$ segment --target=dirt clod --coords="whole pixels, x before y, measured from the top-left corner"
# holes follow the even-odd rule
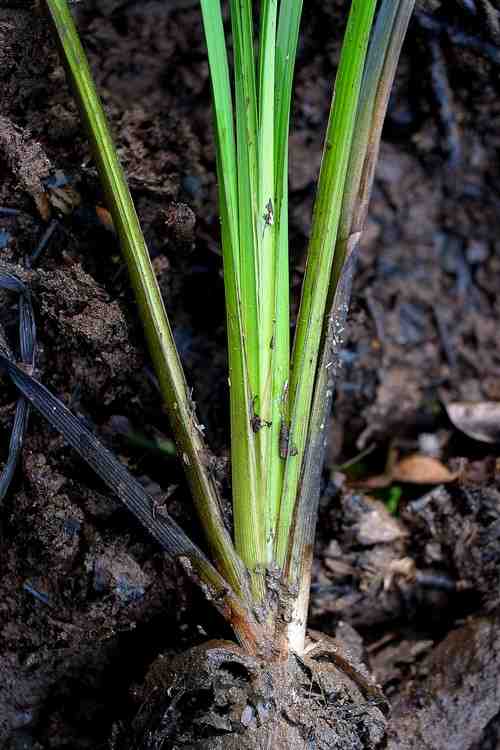
[[[181,747],[220,750],[265,748],[269,746],[281,750],[289,749],[346,750],[373,750],[380,747],[385,736],[386,720],[378,707],[365,698],[352,680],[330,664],[323,664],[311,658],[298,659],[294,656],[285,664],[263,664],[244,654],[232,644],[211,642],[172,659],[159,659],[151,668],[144,687],[144,700],[132,725],[134,739],[123,747],[128,749],[167,750]]]

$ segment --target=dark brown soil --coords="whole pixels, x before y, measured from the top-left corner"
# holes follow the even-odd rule
[[[498,445],[475,442],[452,427],[443,405],[447,400],[500,401],[498,186],[500,138],[498,9],[487,0],[431,0],[421,4],[411,26],[391,103],[370,214],[356,280],[326,468],[314,572],[311,626],[338,637],[347,622],[358,628],[358,643],[393,707],[388,740],[390,749],[491,750],[500,748],[500,713],[498,617],[500,582],[500,496],[498,482]],[[33,414],[15,483],[0,509],[0,748],[106,748],[145,701],[144,676],[160,652],[173,656],[208,639],[230,636],[205,602],[47,425]],[[39,375],[92,427],[195,538],[202,541],[176,459],[157,448],[169,436],[116,241],[95,214],[103,199],[86,141],[46,21],[29,3],[0,2],[0,206],[19,209],[17,217],[0,213],[0,262],[23,275],[33,289],[39,335]],[[224,318],[208,73],[197,3],[190,0],[86,0],[76,6],[79,24],[130,182],[189,379],[224,481],[228,418]],[[345,3],[310,0],[306,10],[298,63],[291,161],[292,280],[296,303],[325,124],[345,14]],[[349,482],[384,473],[389,454],[431,453],[461,476],[446,487],[396,482],[375,500]],[[4,380],[0,398],[2,458],[6,455],[16,393]],[[53,220],[59,221],[35,269],[24,271],[25,261]],[[15,335],[16,312],[12,296],[1,293],[0,314],[7,336]],[[390,516],[384,504],[397,489],[400,517]],[[371,709],[357,701],[353,722],[362,725]],[[340,468],[365,448],[368,454],[348,469]],[[364,744],[338,745],[367,748],[376,745],[360,729]]]

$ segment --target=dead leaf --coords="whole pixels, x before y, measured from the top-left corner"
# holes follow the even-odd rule
[[[415,580],[417,570],[415,561],[409,557],[403,557],[405,558],[395,559],[390,562],[384,574],[384,590],[389,591],[393,584],[395,578],[401,578],[407,582],[411,582]]]
[[[111,232],[116,233],[112,217],[109,211],[105,208],[100,206],[96,206],[95,209],[96,215],[99,222],[104,228]]]
[[[65,184],[61,185],[56,185],[47,187],[48,198],[51,206],[64,215],[70,215],[81,203],[82,199],[78,191],[69,184]]]
[[[452,473],[445,465],[435,458],[421,454],[413,454],[391,464],[390,461],[385,473],[354,482],[351,485],[363,489],[380,489],[385,488],[396,482],[415,484],[441,484],[453,482],[457,479],[459,473]]]
[[[377,544],[387,544],[406,537],[408,533],[401,522],[393,517],[382,502],[366,497],[363,502],[369,506],[369,510],[363,513],[357,527],[357,542],[363,546],[371,546]]]
[[[445,404],[446,411],[451,422],[461,431],[470,437],[478,441],[489,443],[493,443],[500,442],[500,402],[455,402],[453,403]]]
[[[429,456],[418,454],[414,454],[404,458],[396,463],[392,471],[392,480],[401,482],[417,484],[440,484],[453,482],[457,478],[458,474],[450,472],[448,468],[438,460]]]

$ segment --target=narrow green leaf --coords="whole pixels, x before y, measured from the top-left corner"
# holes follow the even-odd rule
[[[230,535],[224,525],[220,509],[221,505],[214,479],[208,472],[204,458],[207,452],[194,412],[182,368],[148,252],[122,168],[119,162],[104,112],[94,85],[90,69],[66,0],[45,0],[57,34],[63,58],[89,137],[100,176],[128,270],[148,344],[167,410],[171,427],[196,507],[211,547],[214,559],[220,570],[237,593],[246,598],[248,591],[247,574],[235,551]],[[229,199],[233,226],[237,227],[236,204]],[[230,131],[229,138],[223,138],[225,151],[231,156]]]
[[[288,145],[293,79],[302,6],[302,0],[280,3],[276,41],[275,70],[275,218],[275,224],[274,321],[273,344],[271,355],[272,387],[272,412],[267,461],[267,484],[266,495],[268,499],[269,513],[268,543],[271,548],[270,557],[274,559],[274,543],[278,518],[285,463],[280,453],[280,434],[288,423],[289,418],[286,394],[289,378],[290,334],[288,199]]]
[[[304,641],[312,562],[311,553],[315,533],[321,476],[326,440],[325,432],[339,365],[339,348],[342,344],[342,334],[347,314],[356,250],[366,217],[388,100],[405,35],[414,5],[414,0],[382,0],[368,51],[345,185],[331,281],[323,332],[322,349],[317,371],[304,460],[304,467],[301,477],[286,565],[285,578],[289,586],[298,587],[299,592],[289,627],[289,646],[300,651]]]
[[[210,68],[218,154],[218,165],[219,193],[227,207],[227,224],[233,256],[233,263],[237,274],[239,266],[239,230],[236,149],[233,116],[233,108],[224,30],[220,0],[200,0]]]
[[[332,297],[346,256],[348,239],[354,234],[361,232],[366,218],[380,142],[381,133],[396,70],[409,21],[415,4],[415,0],[382,0],[370,42],[363,79],[357,118],[346,181],[330,286],[330,297]]]
[[[257,305],[257,234],[258,140],[256,74],[253,44],[253,24],[251,0],[231,0],[231,21],[233,37],[235,81],[235,99],[237,146],[237,174],[240,244],[239,248],[241,289],[242,321],[246,344],[249,383],[252,395],[252,400],[257,399],[259,390],[258,314]]]
[[[253,595],[258,601],[264,597],[264,584],[263,567],[265,563],[265,522],[262,512],[262,498],[259,494],[255,445],[255,434],[252,428],[252,413],[253,395],[248,372],[248,357],[242,305],[240,268],[247,268],[246,260],[242,264],[241,253],[238,202],[236,147],[234,134],[232,102],[220,0],[201,0],[201,5],[211,73],[215,118],[219,188],[228,342],[231,430],[231,459],[234,523],[236,548],[250,572]]]
[[[284,198],[283,194],[284,188],[288,183],[288,164],[286,160],[288,145],[293,80],[298,41],[300,23],[302,12],[303,0],[293,0],[289,2],[281,2],[280,6],[276,48],[276,74],[275,97],[276,143],[275,174],[277,214],[280,214],[280,205]]]
[[[268,563],[272,560],[271,532],[272,514],[272,501],[269,495],[270,470],[277,465],[277,460],[272,461],[271,450],[273,415],[273,355],[275,340],[275,303],[276,283],[277,223],[275,215],[275,177],[274,173],[275,153],[274,131],[275,65],[277,10],[277,0],[262,0],[261,5],[259,42],[258,129],[258,159],[259,171],[257,219],[258,239],[259,379],[260,383],[258,405],[259,413],[263,426],[258,435],[258,445],[260,465],[260,491],[265,499],[266,537],[268,548]]]
[[[367,47],[377,0],[353,0],[346,29],[327,132],[313,217],[312,231],[308,249],[307,264],[295,337],[290,384],[291,418],[288,453],[280,511],[276,548],[276,560],[282,565],[285,559],[303,459],[320,342],[342,199]]]

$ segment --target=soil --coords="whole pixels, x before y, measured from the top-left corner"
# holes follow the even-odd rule
[[[378,705],[368,703],[357,685],[332,664],[325,665],[315,656],[305,656],[302,660],[292,657],[289,662],[263,663],[243,653],[232,643],[212,641],[171,659],[159,658],[148,672],[143,688],[141,708],[131,726],[126,726],[115,734],[116,746],[125,750],[186,747],[210,750],[248,750],[271,747],[281,750],[290,748],[313,747],[324,750],[345,748],[375,750],[386,735],[386,719]],[[317,655],[327,657],[327,650]]]
[[[451,401],[500,401],[498,186],[500,165],[499,10],[489,0],[431,0],[419,4],[409,31],[387,119],[372,203],[358,267],[331,428],[315,560],[310,625],[337,639],[354,626],[359,652],[383,687],[391,708],[387,740],[363,731],[341,747],[372,747],[386,740],[391,749],[492,750],[500,748],[499,630],[500,526],[499,448],[464,436],[449,420],[444,406]],[[33,413],[15,482],[0,508],[0,748],[107,748],[147,703],[144,678],[160,653],[166,661],[162,679],[168,692],[173,668],[181,673],[184,651],[212,638],[231,637],[208,604],[48,426]],[[40,378],[91,426],[198,542],[202,541],[171,443],[115,237],[109,229],[96,173],[46,20],[30,3],[0,2],[0,205],[20,213],[0,212],[1,264],[22,275],[33,291],[38,329]],[[190,0],[83,0],[74,9],[124,164],[200,415],[226,481],[228,417],[224,317],[208,72],[197,2]],[[309,0],[299,49],[291,158],[292,283],[296,310],[316,176],[345,15],[345,3]],[[360,481],[386,472],[389,457],[430,454],[459,476],[442,486],[421,475],[419,483],[397,481],[375,492],[360,488]],[[1,456],[6,456],[17,393],[5,380],[0,395]],[[14,342],[17,310],[12,295],[1,292],[0,317],[7,336]],[[234,708],[241,705],[242,671],[235,670],[234,703],[216,719],[237,732]],[[49,228],[51,239],[30,271],[25,263]],[[360,726],[374,707],[357,697],[353,719]],[[246,699],[241,715],[257,722],[254,703]],[[397,504],[397,517],[388,513],[387,502]],[[335,703],[338,732],[343,713]],[[207,649],[197,651],[201,665]]]

